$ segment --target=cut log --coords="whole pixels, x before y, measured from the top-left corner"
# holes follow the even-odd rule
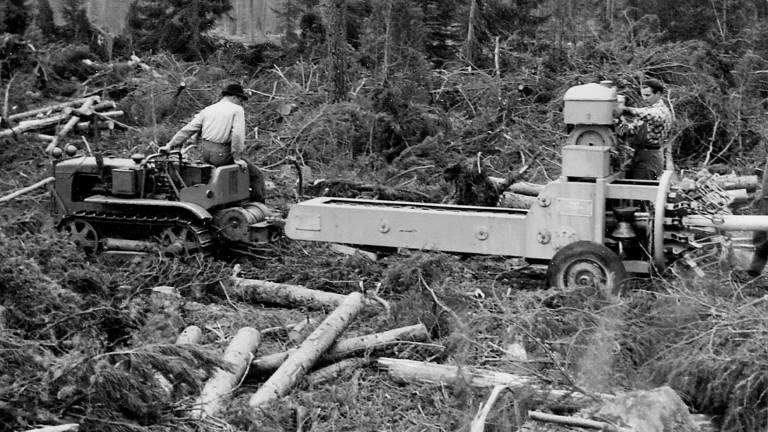
[[[423,324],[419,324],[390,330],[384,332],[347,339],[339,341],[332,345],[321,359],[322,362],[333,362],[365,351],[378,349],[405,341],[426,341],[430,337],[426,328]],[[252,362],[250,372],[256,374],[264,374],[274,372],[296,349],[259,357]]]
[[[714,176],[712,179],[717,185],[726,190],[739,189],[745,189],[748,191],[754,191],[759,187],[760,183],[757,175],[747,175],[743,176],[731,175],[726,175],[724,176]]]
[[[65,425],[49,426],[39,428],[26,430],[25,432],[77,432],[79,429],[79,424],[63,424]]]
[[[582,408],[595,403],[595,399],[587,395],[577,392],[546,387],[532,377],[516,375],[495,371],[477,368],[462,367],[415,361],[387,358],[381,358],[376,361],[382,368],[386,369],[393,378],[407,382],[423,382],[435,384],[452,384],[459,381],[474,387],[493,387],[499,385],[505,386],[514,391],[524,390],[530,392],[536,400],[543,404],[551,404],[559,407]],[[600,395],[595,396],[601,399],[611,399],[610,395]]]
[[[68,118],[68,115],[61,114],[42,119],[23,121],[11,129],[0,130],[0,138],[9,137],[33,130],[39,130],[51,127],[60,123]]]
[[[523,195],[537,197],[542,190],[544,189],[544,185],[537,184],[533,183],[523,182],[519,182],[513,184],[507,188],[507,191]]]
[[[319,385],[337,378],[346,370],[359,368],[367,365],[371,363],[370,359],[358,358],[353,358],[349,359],[346,359],[323,368],[319,369],[307,376],[306,381],[308,385],[313,386]]]
[[[260,333],[256,329],[245,327],[239,330],[226,349],[223,360],[233,366],[233,371],[226,371],[222,369],[217,370],[205,385],[202,391],[195,408],[191,413],[192,417],[201,418],[208,416],[216,416],[231,397],[233,391],[245,373],[252,357],[252,353],[256,351],[261,339]]]
[[[25,187],[7,195],[0,197],[0,203],[9,201],[15,198],[24,194],[40,188],[46,186],[46,185],[55,181],[55,177],[48,177],[30,186]]]
[[[179,335],[175,343],[176,345],[191,344],[197,344],[201,341],[202,337],[202,330],[198,326],[192,325],[185,328]]]
[[[363,308],[364,298],[360,292],[353,292],[347,296],[343,302],[313,331],[296,351],[290,354],[278,369],[250,398],[249,405],[254,409],[260,408],[270,402],[285,396],[325,353],[337,338],[354,319]]]
[[[73,129],[81,119],[78,116],[72,115],[62,128],[57,134],[53,141],[46,147],[46,153],[50,153],[54,148],[58,147],[59,141]],[[86,110],[91,108],[91,106],[99,102],[100,98],[97,96],[94,96],[87,98],[79,108],[81,110]]]
[[[57,111],[59,111],[67,107],[82,105],[88,98],[81,98],[73,100],[43,107],[20,113],[13,114],[8,117],[10,121],[16,122],[23,119],[26,119],[40,115],[49,115]]]
[[[616,426],[608,423],[576,417],[556,415],[552,414],[535,411],[528,411],[528,417],[534,420],[569,426],[584,428],[595,429],[602,431],[613,432],[630,432],[630,429],[622,428]]]
[[[510,208],[523,209],[528,209],[532,207],[535,203],[538,198],[521,194],[507,191],[501,194],[499,198],[498,207]]]
[[[277,283],[261,280],[232,277],[234,283],[230,294],[246,301],[269,304],[275,304],[284,306],[303,307],[314,309],[336,308],[343,302],[346,296],[339,294],[309,289],[302,286]],[[366,305],[378,305],[376,301],[366,300]]]

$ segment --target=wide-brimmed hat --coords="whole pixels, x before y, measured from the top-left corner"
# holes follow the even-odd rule
[[[236,96],[246,100],[249,98],[245,93],[243,87],[239,84],[229,84],[221,91],[222,95],[227,96]]]

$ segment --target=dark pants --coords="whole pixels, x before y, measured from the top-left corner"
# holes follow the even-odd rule
[[[768,260],[768,233],[764,231],[755,231],[753,234],[753,244],[755,249],[751,263],[748,272],[751,276],[759,276],[762,272]],[[763,191],[759,203],[758,214],[763,215],[768,215],[768,199],[765,195],[767,191]]]
[[[630,179],[647,180],[656,180],[663,171],[664,167],[664,159],[662,149],[637,149],[634,154],[631,164],[626,174],[626,178]]]
[[[205,140],[202,140],[202,162],[217,166],[234,164],[234,159],[231,152],[231,148],[229,144],[220,144]],[[244,160],[247,166],[249,174],[250,197],[251,201],[265,203],[266,192],[265,181],[264,177],[260,170],[248,160]]]

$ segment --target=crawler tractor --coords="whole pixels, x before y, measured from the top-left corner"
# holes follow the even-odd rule
[[[626,180],[614,130],[614,109],[617,103],[617,89],[610,83],[591,83],[570,88],[564,95],[564,119],[570,132],[562,149],[562,172],[559,178],[545,186],[530,209],[496,208],[322,197],[308,200],[292,207],[286,220],[285,233],[291,239],[391,248],[402,248],[517,257],[530,263],[547,265],[547,282],[553,287],[589,285],[615,292],[629,273],[642,274],[663,270],[673,262],[681,262],[690,270],[701,273],[705,261],[713,262],[728,249],[728,230],[768,230],[768,217],[731,215],[728,206],[730,196],[717,186],[701,181],[684,188],[672,185],[673,172],[667,171],[656,181]]]
[[[216,167],[207,164],[190,162],[184,159],[180,153],[143,155],[135,154],[130,159],[79,154],[76,148],[68,145],[66,152],[69,157],[55,162],[53,168],[55,181],[52,190],[54,215],[58,227],[68,232],[75,243],[88,252],[184,254],[211,253],[230,250],[246,253],[282,236],[282,219],[262,203],[249,202],[249,181],[247,168],[244,163]],[[62,153],[58,148],[54,156],[63,157]]]

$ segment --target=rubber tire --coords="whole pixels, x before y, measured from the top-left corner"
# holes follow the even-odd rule
[[[597,277],[604,280],[609,273],[614,273],[614,283],[610,292],[603,292],[610,298],[621,294],[623,282],[627,279],[627,272],[619,256],[604,245],[589,241],[578,241],[569,244],[560,249],[553,257],[547,269],[547,282],[549,287],[563,290],[576,287],[567,285],[566,274],[574,264],[584,263],[598,267],[601,272]],[[604,285],[599,288],[601,292],[605,289]]]

